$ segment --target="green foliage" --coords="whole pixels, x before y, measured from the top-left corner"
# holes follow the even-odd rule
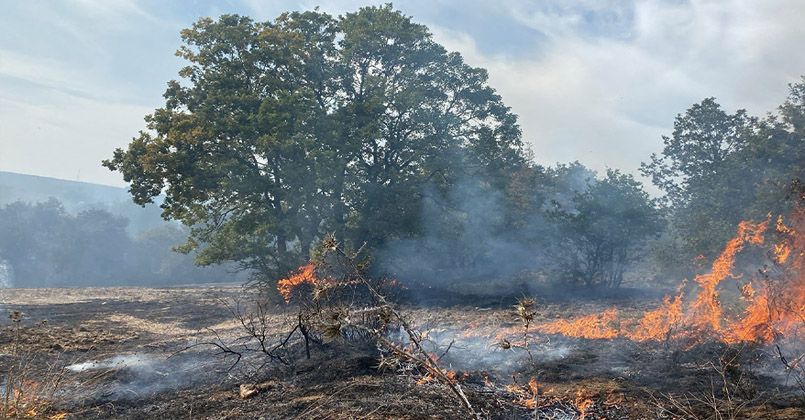
[[[647,241],[660,232],[663,222],[655,201],[650,199],[638,181],[617,171],[609,171],[603,179],[598,179],[595,172],[577,162],[548,168],[533,166],[524,167],[511,174],[511,179],[503,191],[477,179],[462,179],[443,192],[428,190],[423,211],[424,234],[391,242],[379,252],[377,265],[406,279],[427,283],[428,287],[449,287],[465,282],[485,282],[490,280],[523,278],[523,273],[528,273],[530,279],[565,286],[595,286],[619,287],[631,262],[639,256]]]
[[[457,279],[532,270],[584,285],[620,286],[626,269],[650,240],[669,266],[688,266],[694,255],[715,256],[739,220],[784,211],[784,186],[802,176],[805,82],[792,86],[790,96],[775,117],[755,118],[742,109],[730,115],[709,97],[677,117],[672,135],[663,138],[664,148],[640,169],[666,194],[662,211],[632,177],[610,169],[603,178],[577,163],[546,168],[533,164],[523,145],[516,117],[487,82],[487,71],[467,65],[458,53],[449,53],[433,39],[428,29],[389,6],[363,8],[336,18],[318,10],[286,13],[266,23],[235,15],[201,19],[181,33],[183,45],[177,53],[187,64],[166,88],[164,105],[146,117],[146,128],[124,149],[117,149],[104,166],[123,174],[135,202],[144,205],[165,194],[161,206],[163,218],[180,221],[190,230],[181,251],[194,253],[199,264],[237,263],[269,281],[309,260],[312,244],[332,233],[354,250],[365,243],[385,261],[374,266],[419,278]],[[671,225],[655,240],[666,220]]]
[[[508,173],[526,162],[515,116],[487,83],[486,71],[466,65],[460,55],[446,52],[425,28],[388,6],[363,8],[338,18],[316,11],[286,13],[267,23],[233,15],[202,19],[181,34],[185,45],[176,53],[189,63],[180,72],[183,81],[171,81],[165,94],[166,104],[147,117],[147,132],[140,133],[125,150],[119,148],[104,165],[123,174],[137,203],[148,203],[164,191],[163,216],[192,227],[185,251],[207,243],[197,257],[202,265],[234,260],[269,277],[286,271],[308,258],[311,243],[328,231],[352,244],[367,242],[372,246],[419,232],[423,188],[429,184],[446,185],[467,174],[482,176],[494,185],[505,185]]]
[[[61,204],[54,199],[31,206],[21,202],[11,203],[0,209],[0,256],[6,263],[11,265],[14,278],[47,284],[59,275],[64,263],[68,262],[67,250],[75,243],[66,243],[61,239],[66,237],[67,227],[64,222],[65,212]],[[18,287],[26,285],[17,283]]]
[[[711,183],[727,165],[730,155],[746,146],[747,140],[747,133],[757,121],[748,117],[745,110],[740,110],[731,115],[724,112],[714,98],[708,98],[698,104],[694,104],[684,115],[679,115],[676,120],[672,137],[663,136],[664,149],[660,158],[655,153],[651,157],[651,162],[643,166],[644,173],[652,178],[654,184],[666,191],[669,199],[674,206],[681,206],[691,201],[695,192],[690,190],[700,184]]]
[[[581,283],[587,286],[601,285],[614,288],[621,286],[627,266],[636,259],[646,240],[659,234],[663,226],[661,215],[656,204],[643,189],[641,184],[631,176],[616,170],[608,170],[605,177],[600,180],[590,179],[588,188],[575,194],[568,204],[557,203],[557,209],[552,212],[557,221],[562,248],[557,256],[560,260],[560,276],[573,283]]]
[[[779,115],[770,115],[763,119],[750,116],[743,109],[728,115],[711,97],[693,106],[683,115],[677,116],[672,137],[664,137],[665,146],[660,156],[654,155],[641,168],[644,175],[651,177],[653,183],[665,192],[671,213],[671,233],[666,239],[676,244],[678,265],[689,266],[694,256],[703,255],[709,259],[717,254],[727,239],[733,235],[738,222],[745,219],[761,220],[769,213],[785,213],[790,202],[784,199],[785,192],[792,181],[803,178],[805,141],[803,126],[803,115],[805,108],[805,81],[792,85],[789,97],[779,109]]]

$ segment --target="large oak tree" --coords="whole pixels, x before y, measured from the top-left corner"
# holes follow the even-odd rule
[[[164,105],[146,117],[147,128],[103,165],[124,175],[136,203],[146,204],[163,194],[163,218],[179,220],[192,228],[186,249],[200,248],[199,263],[237,262],[267,276],[285,271],[306,258],[312,241],[329,231],[354,244],[379,245],[393,238],[418,234],[423,186],[444,186],[469,173],[491,185],[505,183],[505,174],[526,163],[517,120],[488,83],[486,71],[467,65],[458,53],[449,53],[433,39],[427,28],[388,6],[364,8],[337,18],[318,11],[282,14],[273,21],[259,22],[234,14],[202,19],[182,32],[183,45],[177,54],[189,63],[180,72],[181,79],[168,82]]]

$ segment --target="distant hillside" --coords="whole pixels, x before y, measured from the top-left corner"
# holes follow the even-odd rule
[[[149,205],[144,208],[134,204],[125,188],[39,176],[0,171],[0,207],[17,200],[32,203],[45,201],[52,197],[62,202],[68,212],[75,213],[83,210],[94,209],[104,209],[114,214],[128,218],[130,222],[129,229],[133,231],[141,231],[148,228],[160,226],[165,223],[160,217],[160,210],[157,205]]]
[[[57,198],[69,207],[82,207],[100,202],[109,203],[129,200],[125,188],[39,176],[0,171],[0,206],[18,200],[32,202],[44,201],[51,197]]]
[[[0,287],[40,287],[146,285],[166,286],[170,285],[236,281],[245,282],[249,275],[245,272],[236,272],[234,265],[199,267],[194,265],[193,256],[173,252],[172,248],[186,240],[187,230],[176,222],[166,222],[160,216],[160,208],[154,204],[143,207],[134,204],[125,188],[6,172],[0,172]],[[32,204],[48,201],[52,197],[63,204],[63,210],[52,206],[36,206]],[[87,210],[102,210],[128,220],[127,224],[103,212],[80,213]],[[19,201],[30,205],[6,206]],[[49,210],[34,211],[38,207]]]

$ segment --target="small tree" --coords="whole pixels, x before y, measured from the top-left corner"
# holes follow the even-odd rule
[[[560,238],[560,271],[562,276],[574,282],[588,286],[601,285],[612,288],[620,287],[625,271],[647,239],[658,234],[662,227],[662,219],[656,203],[643,189],[641,184],[631,176],[615,170],[608,170],[603,180],[593,180],[586,191],[576,193],[568,205],[561,205],[552,213],[558,222]]]

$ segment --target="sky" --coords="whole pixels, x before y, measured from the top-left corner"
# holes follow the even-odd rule
[[[546,165],[577,160],[598,171],[616,167],[636,175],[640,162],[662,149],[662,135],[670,134],[675,116],[703,98],[714,96],[730,113],[741,107],[758,116],[771,112],[786,98],[788,86],[805,74],[805,2],[800,0],[729,1],[499,0],[411,0],[394,2],[394,6],[430,28],[437,42],[463,55],[468,63],[488,69],[491,84],[519,117],[524,139],[531,147],[536,162]],[[123,178],[99,165],[115,148],[125,146],[144,126],[143,117],[163,104],[162,92],[183,64],[174,54],[180,44],[179,32],[201,17],[236,13],[267,21],[288,10],[320,9],[336,15],[379,3],[347,0],[293,1],[240,1],[89,0],[29,1],[0,0],[0,170],[123,186]]]

